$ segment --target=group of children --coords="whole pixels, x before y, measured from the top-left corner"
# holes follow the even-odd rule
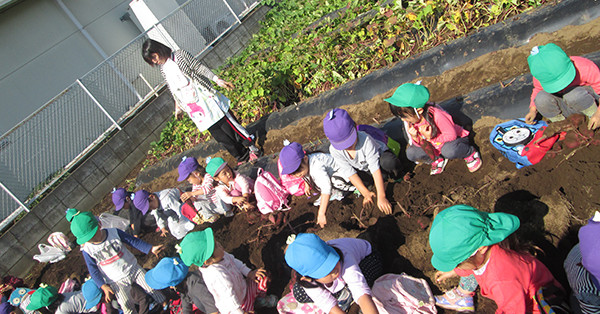
[[[198,309],[205,313],[248,313],[259,307],[274,307],[278,297],[266,294],[269,276],[265,269],[251,269],[223,249],[210,227],[191,233],[196,224],[213,223],[222,215],[230,218],[237,210],[249,213],[258,211],[254,194],[254,180],[236,171],[219,157],[209,159],[203,168],[194,157],[186,157],[178,166],[178,181],[186,181],[192,185],[191,191],[183,192],[176,188],[151,193],[142,189],[132,194],[121,188],[114,191],[112,197],[117,211],[129,210],[130,228],[126,231],[102,227],[91,213],[69,208],[66,215],[92,278],[83,285],[82,292],[64,296],[52,287],[39,288],[19,305],[23,312],[85,313],[97,311],[115,298],[124,313],[136,313],[138,308],[131,296],[131,287],[139,287],[161,305],[165,304],[165,288],[180,295],[184,314]],[[460,275],[460,282],[457,287],[435,298],[437,306],[464,312],[474,312],[473,294],[478,286],[482,295],[495,301],[498,307],[497,313],[549,313],[549,307],[558,312],[565,302],[556,302],[565,291],[547,268],[518,243],[515,234],[520,225],[518,217],[504,213],[487,213],[466,205],[456,205],[443,210],[434,218],[429,235],[429,244],[433,252],[431,263],[438,271],[434,278],[439,282]],[[392,206],[385,192],[385,180],[399,180],[403,172],[397,143],[375,127],[357,125],[346,110],[335,108],[323,117],[323,130],[330,143],[329,152],[306,152],[299,143],[293,142],[283,147],[279,155],[278,166],[282,186],[292,195],[321,195],[314,203],[318,207],[317,224],[324,228],[327,223],[327,208],[331,200],[339,200],[354,192],[363,197],[363,205],[375,203],[384,214],[392,214]],[[303,233],[290,237],[285,251],[285,263],[292,268],[292,296],[300,303],[313,303],[325,313],[345,313],[354,301],[365,314],[379,312],[370,289],[383,272],[381,257],[373,245],[365,240],[347,238],[324,241],[314,234]],[[431,164],[430,175],[442,174],[449,159],[463,159],[471,173],[483,166],[480,153],[468,139],[469,132],[455,123],[449,114],[430,100],[429,90],[424,85],[408,83],[399,86],[387,101],[393,114],[403,120],[407,140],[406,156],[411,162]],[[600,88],[600,71],[591,61],[580,57],[569,57],[556,44],[534,47],[528,60],[534,79],[534,90],[526,121],[531,124],[539,113],[551,121],[559,121],[574,112],[588,115],[590,130],[600,126],[598,103]],[[570,304],[585,313],[600,312],[600,213],[579,231],[580,243],[572,249],[564,264],[568,279],[577,301]],[[143,242],[139,237],[143,229],[159,231],[163,237],[171,234],[181,241],[176,248],[179,256],[165,257],[146,273],[125,244],[145,253],[159,254],[163,248]],[[161,64],[160,54],[150,54],[152,64]],[[278,211],[266,216],[273,223],[279,222]],[[373,182],[375,193],[367,188],[366,179]]]

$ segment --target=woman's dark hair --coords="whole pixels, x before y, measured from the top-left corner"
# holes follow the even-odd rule
[[[312,288],[317,287],[321,285],[322,284],[318,282],[315,280],[320,278],[312,278],[308,276],[303,276],[298,273],[294,270],[292,268],[292,281],[291,285],[292,287],[296,281],[301,287],[306,288]],[[342,263],[344,259],[343,254],[341,250],[337,248],[332,246],[334,249],[338,254],[340,258],[339,262]],[[313,279],[311,281],[301,280],[302,277]]]
[[[411,107],[403,107],[395,106],[389,103],[390,110],[394,116],[401,118],[413,117],[417,118],[417,115],[415,111],[415,108]],[[432,129],[432,139],[438,135],[438,130],[430,110],[431,107],[435,106],[435,103],[427,102],[423,108],[423,112],[424,112],[423,116],[427,122],[431,125]]]
[[[147,39],[142,46],[142,55],[144,59],[149,65],[153,66],[155,65],[152,60],[152,54],[155,53],[161,58],[170,58],[172,53],[171,49],[165,45],[157,41],[151,39]]]

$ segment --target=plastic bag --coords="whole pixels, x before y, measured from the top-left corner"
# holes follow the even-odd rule
[[[382,276],[376,280],[371,291],[372,291],[373,300],[378,309],[379,313],[392,314],[419,313],[437,313],[435,306],[435,301],[429,286],[424,279],[414,278],[403,273],[399,275],[395,274],[387,274]]]
[[[101,225],[102,229],[115,228],[119,229],[125,232],[128,228],[130,224],[129,220],[126,219],[121,217],[106,213],[102,213],[98,218],[99,221]]]
[[[55,232],[51,234],[50,234],[47,240],[50,245],[56,248],[58,248],[64,251],[64,252],[68,252],[71,251],[72,244],[69,240],[66,235],[65,235],[61,232]]]
[[[62,250],[58,248],[49,245],[43,244],[39,244],[38,247],[40,251],[40,255],[33,255],[33,259],[43,263],[49,262],[50,263],[54,263],[63,259],[66,257],[66,253]]]

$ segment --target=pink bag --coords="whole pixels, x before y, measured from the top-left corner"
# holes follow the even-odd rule
[[[257,202],[257,206],[260,212],[265,215],[276,211],[280,211],[289,210],[288,199],[289,194],[275,177],[269,172],[265,171],[261,168],[259,168],[254,186],[254,191]]]
[[[287,174],[281,174],[282,168],[281,164],[278,159],[277,163],[278,167],[279,175],[281,179],[281,184],[288,193],[295,196],[300,196],[304,195],[305,191],[305,181],[301,178],[297,177]]]
[[[65,252],[67,252],[71,251],[71,243],[67,237],[61,232],[55,232],[51,234],[50,234],[47,240],[50,245],[56,248],[60,249]]]
[[[403,273],[401,274],[385,274],[376,280],[371,290],[374,302],[378,309],[379,313],[395,314],[418,313],[437,313],[435,306],[435,301],[429,286],[425,280],[412,277]]]

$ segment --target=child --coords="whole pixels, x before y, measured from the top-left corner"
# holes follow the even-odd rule
[[[399,164],[396,155],[389,151],[386,144],[372,139],[369,135],[361,131],[357,131],[355,123],[345,110],[336,108],[329,112],[323,120],[324,133],[330,141],[330,153],[340,168],[340,172],[343,178],[348,178],[364,198],[362,206],[372,203],[372,198],[376,195],[378,208],[386,214],[392,214],[392,207],[390,203],[386,198],[384,186],[384,173],[394,173],[399,170],[394,168]],[[356,171],[369,171],[373,177],[374,183],[376,188],[377,194],[368,190]],[[389,165],[394,165],[394,167],[389,167]]]
[[[131,197],[132,194],[128,192],[123,188],[113,189],[112,196],[112,200],[115,207],[115,211],[120,214],[116,214],[122,217],[121,213],[125,209],[128,213],[128,218],[130,222],[128,233],[132,234],[134,237],[138,237],[141,233],[142,229],[150,229],[154,230],[156,228],[156,224],[151,216],[142,214],[133,204]]]
[[[233,213],[230,205],[222,201],[216,193],[214,186],[214,180],[212,176],[206,172],[204,168],[200,166],[195,158],[191,157],[184,157],[178,168],[179,177],[177,181],[182,181],[187,180],[192,186],[192,192],[181,193],[181,200],[184,202],[191,200],[195,209],[200,212],[188,214],[182,210],[183,214],[195,223],[198,224],[205,222],[213,223],[218,218],[218,214],[223,214],[230,217]]]
[[[73,234],[77,239],[77,243],[83,246],[81,250],[89,272],[96,285],[101,288],[105,296],[105,301],[109,302],[110,296],[114,294],[124,313],[137,313],[130,295],[131,286],[134,282],[153,297],[156,302],[161,303],[165,300],[162,294],[148,286],[144,278],[145,271],[139,266],[135,257],[124,244],[127,244],[147,254],[151,252],[156,255],[162,250],[162,246],[153,246],[118,229],[100,229],[96,218],[89,212],[81,212],[72,208],[67,210],[66,218],[71,223],[70,227]]]
[[[202,275],[194,271],[188,271],[189,267],[179,258],[165,257],[152,269],[146,273],[146,281],[151,288],[161,290],[169,287],[177,292],[181,298],[182,314],[192,313],[193,304],[204,313],[218,313],[214,299],[203,280]]]
[[[374,253],[369,242],[359,239],[348,238],[336,239],[325,242],[314,234],[298,234],[287,247],[285,254],[285,259],[288,265],[298,273],[297,280],[293,287],[294,297],[301,303],[314,303],[325,313],[343,313],[348,309],[353,300],[358,303],[362,312],[366,314],[378,312],[372,299],[370,288],[376,279],[383,274],[381,260],[378,254]]]
[[[194,264],[198,266],[208,288],[214,298],[217,309],[223,314],[253,312],[255,305],[265,307],[274,307],[278,299],[274,296],[263,297],[266,291],[266,285],[268,280],[266,271],[262,268],[251,270],[242,262],[224,250],[220,243],[215,240],[212,229],[208,228],[202,231],[194,232],[187,235],[182,241],[178,249],[181,258],[186,265]]]
[[[390,110],[396,117],[400,117],[405,122],[405,129],[409,137],[409,144],[406,149],[407,158],[414,162],[422,162],[431,163],[430,175],[442,174],[448,159],[464,159],[470,172],[476,171],[481,167],[482,163],[479,153],[469,142],[468,136],[469,132],[453,122],[452,117],[438,105],[429,101],[430,94],[426,87],[418,84],[406,83],[397,88],[392,97],[385,99],[390,105]]]
[[[496,313],[541,313],[535,300],[536,293],[540,288],[553,286],[560,289],[560,284],[556,281],[545,265],[529,254],[513,250],[511,243],[512,239],[506,239],[517,230],[520,224],[519,220],[516,216],[504,213],[485,213],[466,205],[455,205],[444,210],[437,215],[432,224],[429,237],[429,244],[433,251],[432,264],[437,269],[436,280],[440,282],[457,275],[463,277],[473,275],[480,287],[482,295],[495,301],[498,307]]]
[[[88,303],[82,291],[75,291],[62,294],[54,287],[50,286],[44,286],[39,288],[31,295],[29,303],[26,308],[29,311],[38,311],[44,314],[46,313],[67,314],[90,313],[94,313],[99,310],[98,303],[101,301],[99,297],[95,304]]]
[[[533,124],[538,112],[552,122],[560,121],[575,113],[581,113],[589,117],[588,128],[592,130],[600,127],[600,111],[598,107],[600,88],[600,71],[594,62],[585,58],[576,56],[570,57],[557,45],[551,43],[541,46],[534,46],[527,60],[533,79],[533,89],[528,113],[525,118],[527,123]]]
[[[150,213],[154,218],[157,225],[161,232],[161,236],[165,237],[170,232],[176,239],[182,239],[188,232],[194,228],[194,224],[181,214],[180,190],[175,189],[167,189],[154,193],[150,193],[144,190],[135,191],[133,203],[145,216],[150,209]],[[168,225],[169,230],[166,229]]]
[[[209,159],[206,169],[207,173],[217,180],[220,184],[215,188],[217,194],[225,203],[238,206],[240,208],[245,211],[251,211],[257,208],[250,201],[250,196],[253,190],[253,183],[251,179],[246,176],[239,173],[230,168],[223,158],[217,157]]]
[[[343,197],[343,191],[353,190],[355,188],[340,177],[340,169],[330,154],[320,153],[314,153],[306,154],[299,143],[293,142],[281,149],[279,156],[279,160],[281,167],[281,174],[286,175],[291,175],[305,179],[305,195],[310,196],[311,190],[315,190],[321,194],[320,198],[315,203],[319,202],[319,206],[317,222],[321,228],[325,227],[326,223],[326,212],[329,201],[335,199],[340,201]]]
[[[564,266],[567,276],[569,284],[578,303],[581,313],[600,313],[600,213],[596,212],[594,217],[589,220],[588,224],[580,228],[578,235],[580,242],[570,252],[564,262]],[[571,305],[574,311],[576,306],[573,301]]]
[[[142,52],[144,60],[151,66],[159,65],[162,74],[175,100],[175,112],[177,117],[182,110],[187,112],[200,131],[208,130],[217,142],[224,146],[233,157],[237,159],[240,163],[255,159],[263,153],[253,145],[254,136],[249,134],[245,128],[237,121],[230,109],[230,103],[229,99],[214,89],[211,80],[219,86],[231,90],[234,85],[219,78],[209,69],[193,57],[189,52],[182,50],[173,51],[162,43],[149,39],[143,43]]]

